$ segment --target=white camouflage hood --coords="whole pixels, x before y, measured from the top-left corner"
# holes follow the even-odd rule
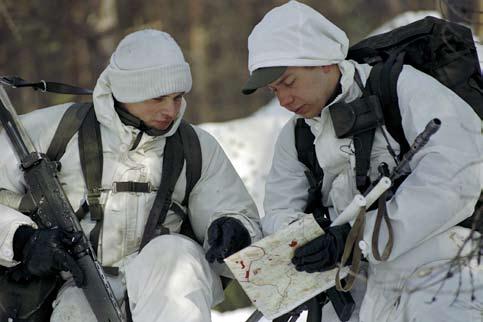
[[[296,1],[289,1],[287,4],[274,8],[265,15],[261,22],[256,25],[249,36],[248,43],[249,56],[248,65],[250,73],[259,68],[281,66],[322,66],[340,63],[346,58],[349,42],[345,33],[318,12],[306,5]]]

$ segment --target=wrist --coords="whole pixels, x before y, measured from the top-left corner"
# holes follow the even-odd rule
[[[25,246],[35,232],[37,230],[32,227],[27,225],[20,225],[15,232],[13,239],[13,250],[14,254],[13,259],[17,261],[21,261],[22,257],[23,250]]]
[[[334,239],[334,241],[336,248],[337,257],[337,261],[341,261],[340,260],[344,251],[346,240],[348,236],[351,229],[351,227],[348,223],[343,225],[339,225],[335,226],[329,228],[327,233],[331,235]]]

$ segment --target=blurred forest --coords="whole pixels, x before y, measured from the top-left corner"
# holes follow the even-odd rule
[[[135,0],[38,1],[24,0],[0,0],[0,33],[2,44],[0,51],[0,75],[17,75],[29,81],[43,80],[62,82],[89,88],[94,88],[97,77],[108,63],[110,55],[121,38],[128,33],[145,28],[157,28],[170,33],[180,45],[191,67],[194,83],[193,88],[187,98],[189,105],[186,116],[189,121],[197,123],[229,120],[246,116],[268,102],[271,95],[267,92],[246,97],[239,92],[248,75],[247,64],[247,38],[254,25],[259,22],[265,13],[275,6],[283,4],[287,0],[161,0],[157,1]],[[353,43],[359,40],[376,27],[400,13],[410,10],[443,10],[443,16],[462,21],[473,21],[476,32],[483,36],[481,24],[483,20],[483,0],[301,0],[322,13],[346,32]],[[14,105],[21,114],[40,107],[71,101],[89,100],[89,97],[75,97],[64,95],[38,93],[30,89],[9,90]]]

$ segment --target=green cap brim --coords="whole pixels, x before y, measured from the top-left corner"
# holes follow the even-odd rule
[[[279,67],[266,67],[257,69],[253,71],[250,77],[242,89],[242,94],[248,95],[254,92],[259,88],[266,86],[279,78],[285,71],[287,67],[285,66],[281,66]]]

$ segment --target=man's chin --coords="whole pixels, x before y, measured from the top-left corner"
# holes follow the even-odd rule
[[[310,107],[306,105],[300,112],[296,114],[304,118],[309,119],[320,116],[321,114],[321,110],[323,109],[317,110],[311,109]]]
[[[150,127],[155,129],[158,130],[165,130],[169,128],[173,121],[169,121],[171,122],[153,122],[150,124],[149,125]]]

